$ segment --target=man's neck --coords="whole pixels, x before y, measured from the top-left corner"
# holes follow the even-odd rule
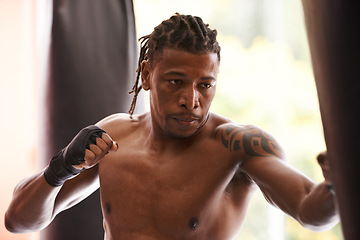
[[[148,113],[147,120],[146,120],[149,131],[148,146],[153,149],[158,151],[162,151],[166,149],[174,149],[178,150],[186,148],[194,143],[201,136],[205,129],[206,124],[209,118],[209,114],[206,119],[194,134],[188,137],[177,137],[172,135],[164,130],[159,128],[153,121],[151,117],[151,113]]]

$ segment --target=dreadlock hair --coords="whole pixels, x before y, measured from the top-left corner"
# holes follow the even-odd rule
[[[148,60],[151,67],[154,67],[155,61],[159,56],[160,58],[163,49],[169,48],[186,51],[197,54],[216,53],[218,57],[218,61],[220,61],[220,46],[216,39],[217,31],[209,28],[209,25],[204,23],[200,17],[188,15],[182,15],[177,13],[169,19],[162,22],[161,24],[154,28],[154,30],[151,34],[144,36],[139,39],[140,45],[140,52],[136,74],[137,72],[136,80],[129,94],[135,93],[133,99],[129,112],[130,116],[132,116],[136,105],[137,97],[143,86],[139,83],[141,72],[141,64],[143,60]]]

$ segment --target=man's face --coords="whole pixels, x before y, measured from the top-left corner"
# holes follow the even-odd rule
[[[153,124],[153,126],[162,132],[178,138],[185,138],[194,135],[205,123],[207,119],[210,106],[215,94],[219,64],[216,53],[202,54],[195,54],[174,49],[166,48],[154,64],[153,69],[148,62],[142,62],[142,85],[144,90],[150,90],[150,107]]]

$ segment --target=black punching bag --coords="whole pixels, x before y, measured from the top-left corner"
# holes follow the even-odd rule
[[[49,77],[46,84],[45,103],[45,115],[42,138],[45,145],[41,154],[41,162],[43,166],[47,165],[52,156],[67,145],[80,129],[88,125],[93,124],[110,114],[120,112],[127,112],[130,106],[132,98],[128,93],[134,83],[137,57],[137,44],[135,32],[135,24],[132,0],[53,0],[53,23],[52,27],[49,69]],[[95,191],[90,197],[74,207],[58,215],[50,226],[41,232],[41,240],[96,240],[103,239],[104,235],[99,195],[99,191]]]
[[[327,149],[340,213],[343,235],[346,240],[360,240],[360,235],[359,221],[360,211],[360,159],[359,155],[360,143],[360,2],[356,0],[303,0],[303,6],[316,83],[317,87]]]

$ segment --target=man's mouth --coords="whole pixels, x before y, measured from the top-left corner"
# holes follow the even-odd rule
[[[189,125],[196,121],[198,119],[193,118],[181,117],[175,117],[174,119],[180,123],[183,124]]]
[[[172,119],[176,120],[179,123],[183,125],[190,125],[196,122],[201,118],[197,116],[187,115],[176,115],[172,117],[174,118]]]

